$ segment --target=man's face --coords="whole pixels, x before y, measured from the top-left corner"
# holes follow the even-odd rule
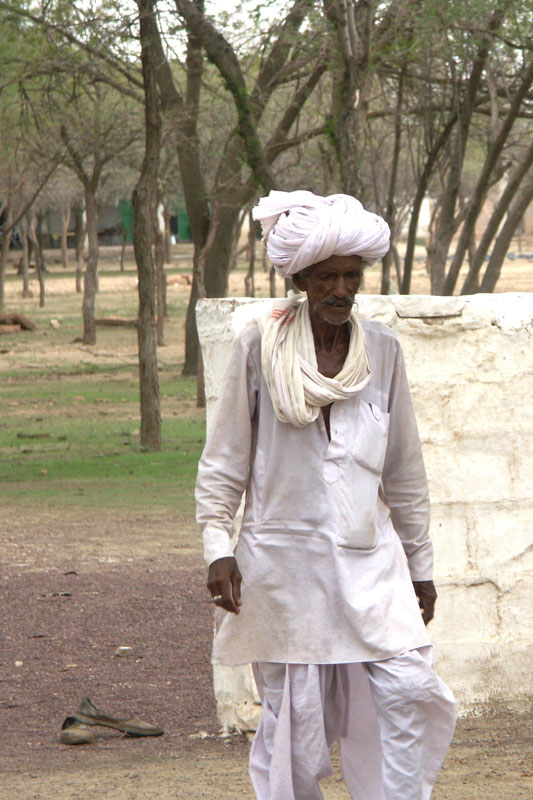
[[[307,293],[311,317],[317,316],[330,324],[341,325],[348,321],[355,296],[361,285],[363,271],[362,260],[359,256],[342,256],[334,255],[293,276],[293,281],[300,290]]]

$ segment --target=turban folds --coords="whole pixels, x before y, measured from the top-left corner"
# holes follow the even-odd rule
[[[390,231],[386,222],[379,216],[365,210],[360,202],[350,195],[336,194],[323,197],[303,190],[293,192],[271,191],[268,196],[262,198],[252,212],[254,219],[261,221],[268,256],[279,274],[283,276],[292,275],[333,255],[359,255],[365,263],[372,263],[386,254],[389,248]]]

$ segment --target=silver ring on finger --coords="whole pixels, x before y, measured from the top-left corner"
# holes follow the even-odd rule
[[[222,595],[219,594],[212,597],[213,601],[214,604],[219,605],[222,603],[222,599],[223,599]]]

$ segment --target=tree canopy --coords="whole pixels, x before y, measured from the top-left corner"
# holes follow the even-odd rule
[[[147,110],[150,102],[161,123],[157,138],[157,167],[150,189],[165,208],[179,194],[187,208],[194,245],[194,280],[188,314],[185,371],[194,372],[198,364],[194,308],[198,296],[224,296],[243,215],[269,189],[307,188],[319,193],[348,192],[387,218],[392,231],[392,248],[382,267],[382,291],[409,293],[423,202],[431,203],[431,221],[426,243],[432,293],[470,292],[494,287],[508,245],[530,199],[533,154],[531,140],[533,110],[532,19],[527,5],[515,0],[285,0],[274,3],[235,1],[233,13],[205,0],[164,0],[124,4],[114,0],[84,2],[0,0],[0,126],[3,134],[0,161],[0,209],[4,211],[3,245],[9,228],[24,215],[56,168],[71,169],[83,186],[85,207],[96,204],[106,190],[104,175],[127,163],[129,194],[142,174],[143,158],[152,146]],[[476,228],[490,192],[498,197],[484,232],[476,242]],[[90,307],[83,328],[90,340]],[[86,278],[96,272],[90,257]]]

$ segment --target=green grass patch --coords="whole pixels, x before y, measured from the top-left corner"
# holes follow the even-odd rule
[[[3,377],[0,389],[0,502],[5,503],[106,508],[167,507],[187,516],[193,512],[193,491],[198,461],[205,438],[204,414],[194,406],[195,386],[193,379],[167,374],[161,375],[160,390],[163,419],[162,432],[163,446],[161,452],[142,452],[139,443],[139,397],[138,380],[129,367],[129,375],[116,365],[104,372],[101,367],[84,377],[63,375],[60,380],[52,370],[39,375]]]

